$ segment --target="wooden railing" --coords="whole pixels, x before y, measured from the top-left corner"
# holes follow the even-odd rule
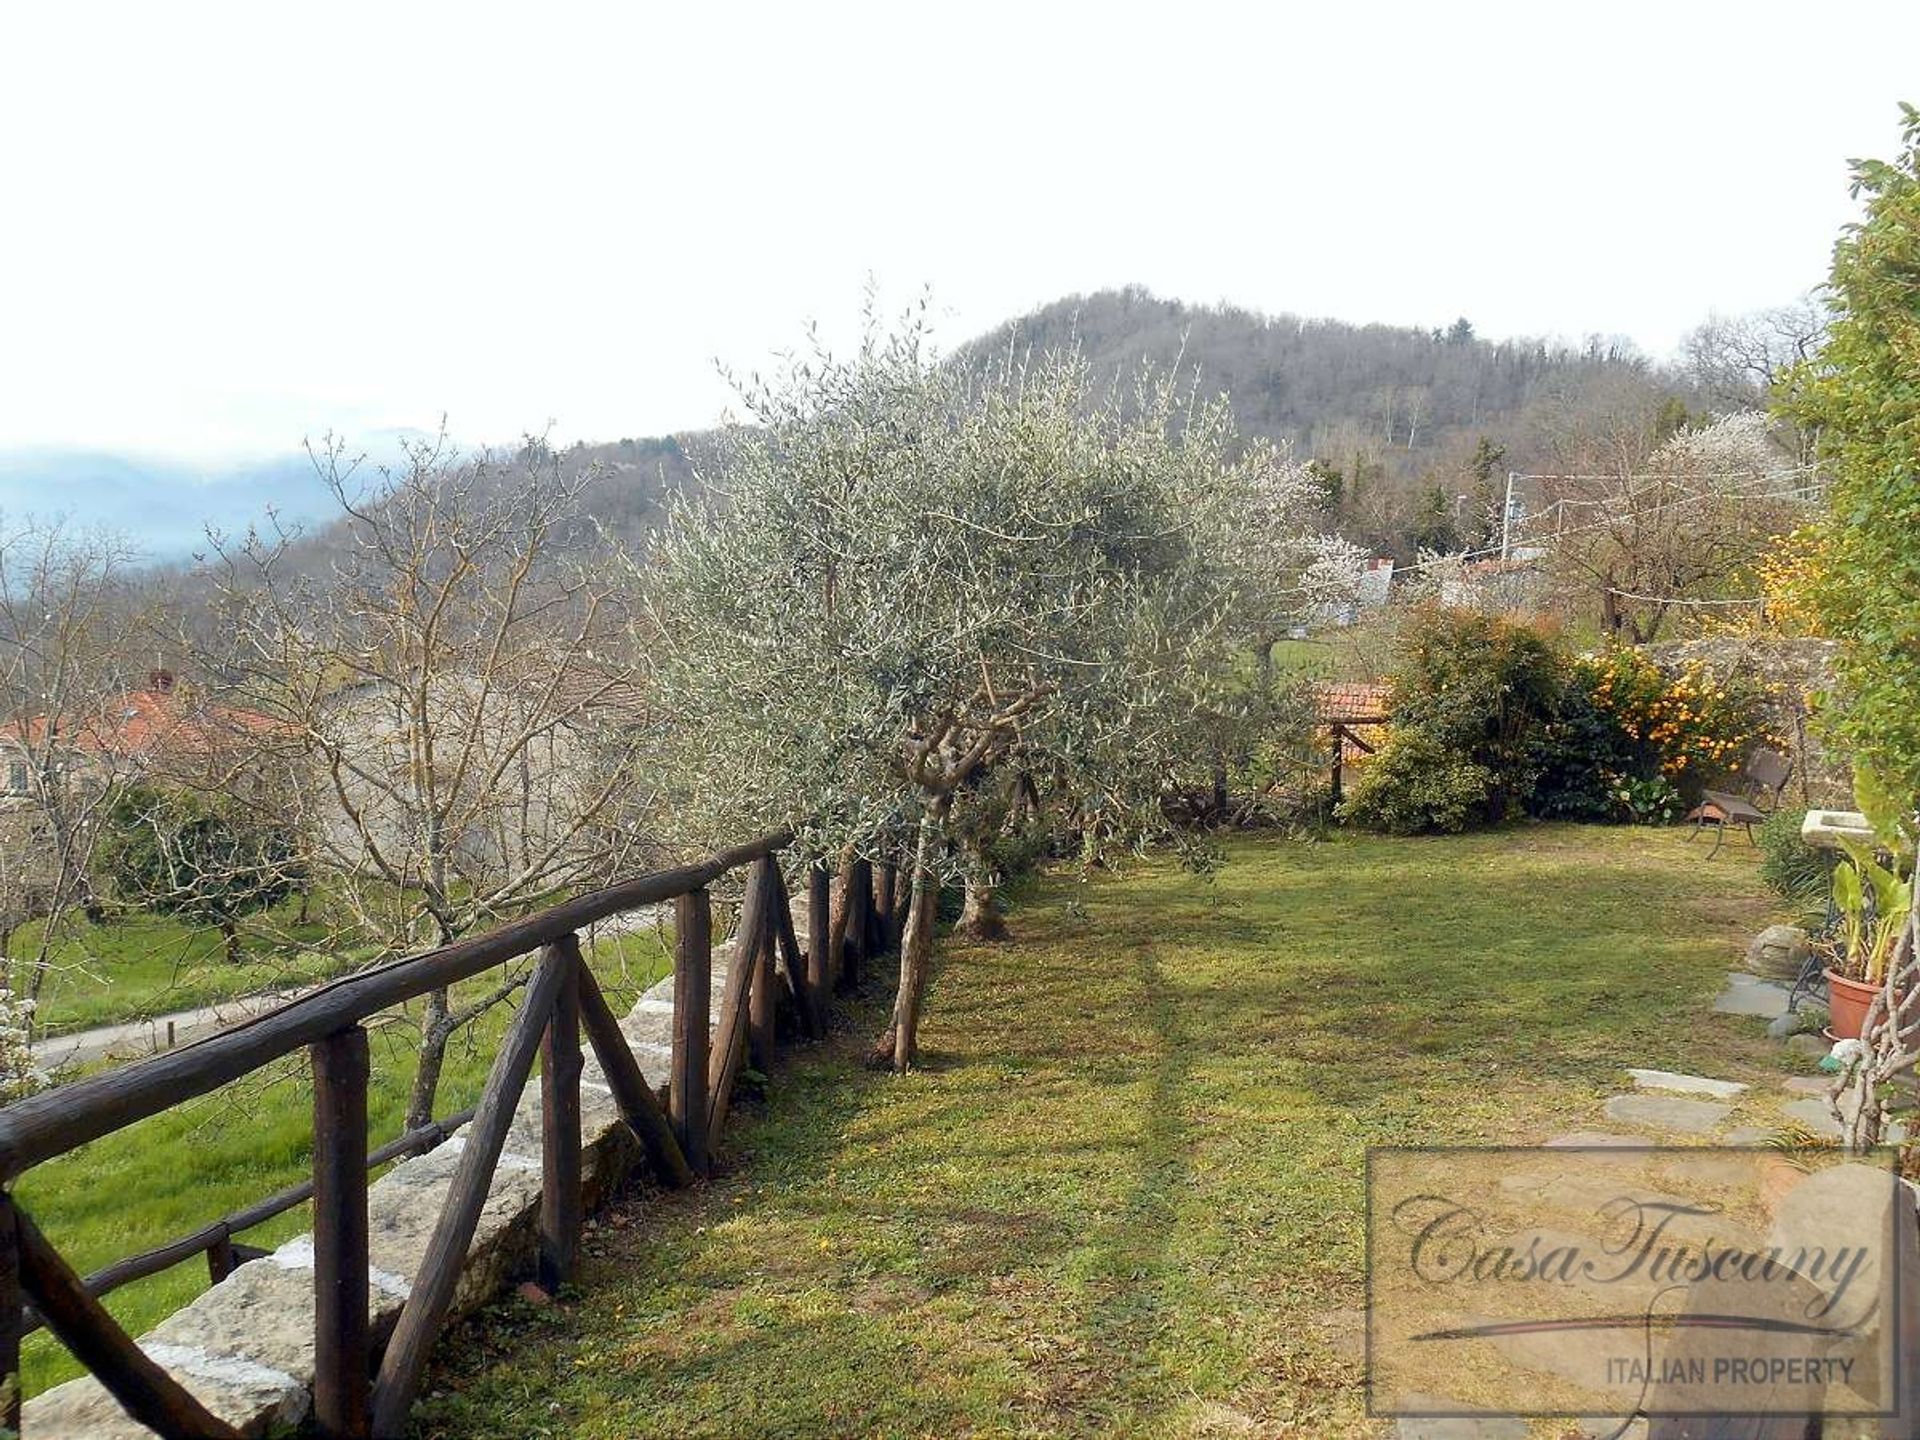
[[[819,1035],[830,996],[897,924],[891,871],[876,885],[866,862],[848,865],[835,892],[823,867],[808,866],[808,942],[801,948],[777,857],[791,837],[777,833],[682,867],[639,876],[470,939],[342,978],[195,1043],[22,1100],[0,1112],[0,1360],[0,1375],[17,1375],[21,1334],[44,1323],[136,1420],[164,1436],[228,1436],[237,1433],[141,1351],[98,1300],[114,1287],[204,1253],[216,1281],[250,1254],[232,1235],[312,1199],[316,1361],[312,1412],[320,1434],[342,1438],[401,1433],[431,1347],[443,1324],[536,1052],[541,1056],[542,1169],[537,1278],[550,1292],[571,1274],[582,1222],[580,1088],[584,1031],[621,1115],[662,1184],[681,1187],[706,1173],[743,1064],[769,1069],[778,1003],[787,1001],[807,1034]],[[11,1195],[11,1185],[27,1169],[239,1079],[305,1046],[311,1061],[314,1098],[312,1178],[193,1233],[81,1280]],[[367,1144],[368,1020],[394,1006],[537,952],[522,1004],[500,1044],[476,1107],[369,1152]],[[674,1019],[665,1105],[645,1079],[615,1015],[581,955],[578,932],[613,915],[670,900],[675,903]],[[425,1253],[376,1371],[369,1327],[368,1169],[431,1145],[465,1122],[465,1144]],[[742,866],[748,871],[733,955],[711,1036],[712,925],[708,886]],[[19,1428],[17,1386],[4,1421]]]

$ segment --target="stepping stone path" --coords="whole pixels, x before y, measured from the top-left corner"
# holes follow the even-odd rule
[[[1657,1070],[1629,1068],[1627,1072],[1641,1090],[1661,1091],[1712,1098],[1718,1100],[1732,1100],[1745,1093],[1749,1087],[1745,1084]]]
[[[1660,1095],[1627,1094],[1613,1096],[1605,1103],[1604,1114],[1609,1121],[1634,1125],[1675,1134],[1701,1136],[1711,1134],[1732,1115],[1733,1107],[1728,1104]]]
[[[1718,1013],[1758,1017],[1771,1021],[1787,1012],[1791,987],[1741,972],[1728,972],[1725,990],[1714,1002],[1713,1009]]]

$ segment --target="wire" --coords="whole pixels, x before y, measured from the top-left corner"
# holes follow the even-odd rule
[[[1398,568],[1395,573],[1418,572],[1435,566],[1463,563],[1476,558],[1499,554],[1503,548],[1509,550],[1520,544],[1547,545],[1568,537],[1608,528],[1616,522],[1609,519],[1553,532],[1543,536],[1510,538],[1507,546],[1493,545],[1477,550],[1470,550]],[[1704,491],[1675,500],[1657,503],[1634,512],[1641,516],[1653,515],[1711,499],[1726,501],[1779,501],[1812,498],[1817,494],[1817,487],[1804,487],[1798,490],[1783,493],[1760,490]],[[1526,477],[1531,478],[1573,478],[1569,477]],[[1798,467],[1803,470],[1813,467]]]
[[[1724,599],[1669,597],[1644,595],[1609,586],[1606,592],[1618,597],[1641,602],[1672,606],[1708,607],[1721,606],[1756,605],[1765,606],[1768,597],[1761,596]]]

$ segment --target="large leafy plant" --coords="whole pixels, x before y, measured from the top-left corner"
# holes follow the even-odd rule
[[[1916,303],[1916,276],[1920,276],[1920,109],[1902,105],[1901,148],[1895,159],[1854,161],[1853,193],[1866,199],[1865,215],[1836,242],[1826,297],[1834,312],[1827,345],[1784,388],[1783,410],[1816,434],[1830,484],[1830,506],[1816,538],[1817,574],[1809,589],[1824,632],[1841,638],[1836,667],[1839,685],[1828,715],[1833,732],[1907,811],[1920,796],[1920,547],[1920,303]]]

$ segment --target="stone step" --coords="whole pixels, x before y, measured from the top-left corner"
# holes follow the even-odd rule
[[[1654,1094],[1626,1094],[1610,1097],[1604,1105],[1604,1115],[1609,1121],[1634,1125],[1663,1132],[1691,1136],[1710,1135],[1732,1115],[1733,1106],[1723,1103]]]
[[[1639,1089],[1697,1096],[1720,1100],[1731,1100],[1745,1093],[1749,1087],[1744,1084],[1658,1070],[1628,1067],[1627,1073]]]
[[[1744,972],[1728,972],[1724,990],[1714,1002],[1713,1009],[1718,1013],[1751,1016],[1771,1020],[1786,1013],[1791,990],[1790,986],[1763,979]]]

